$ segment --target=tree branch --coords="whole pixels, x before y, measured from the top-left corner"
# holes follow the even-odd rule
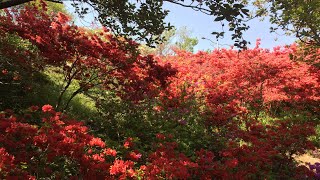
[[[0,9],[3,9],[18,5],[19,5],[33,1],[35,0],[0,0]],[[62,3],[62,1],[56,0],[46,0],[48,1],[56,3]]]
[[[192,5],[192,3],[189,5],[174,1],[175,0],[162,0],[164,1],[178,5],[183,6],[181,7],[185,7],[192,8],[194,10],[199,11],[205,14],[210,15],[214,12],[213,11],[205,8],[199,7],[201,6]]]
[[[1,1],[0,4],[0,9],[8,8],[14,6],[26,3],[34,0],[7,0],[5,1]]]

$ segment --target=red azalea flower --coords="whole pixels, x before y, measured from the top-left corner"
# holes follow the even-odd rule
[[[109,148],[108,148],[103,152],[107,155],[114,156],[115,157],[117,153],[116,150]]]
[[[139,153],[134,152],[130,152],[129,155],[130,159],[134,161],[136,161],[140,159],[142,155]]]
[[[8,73],[8,71],[9,70],[6,69],[2,70],[2,74],[5,75],[9,74]]]
[[[126,139],[123,146],[127,149],[131,147],[133,147],[133,145],[134,145],[132,141],[133,141],[133,138],[130,137]]]
[[[105,146],[105,143],[99,138],[92,138],[90,142],[89,141],[90,146],[98,146],[102,148],[106,147]]]
[[[110,168],[110,174],[112,175],[116,175],[121,173],[125,173],[126,171],[127,166],[126,163],[122,160],[115,160],[113,165]]]
[[[53,107],[51,105],[47,104],[48,105],[44,105],[42,108],[42,111],[45,112],[49,112],[53,110]]]

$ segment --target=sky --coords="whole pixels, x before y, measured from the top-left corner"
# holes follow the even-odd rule
[[[193,10],[189,8],[185,8],[171,3],[165,3],[163,8],[170,11],[168,15],[165,20],[177,28],[186,26],[192,32],[191,36],[196,37],[199,41],[198,45],[194,48],[195,52],[201,50],[211,50],[218,47],[222,48],[227,48],[234,43],[231,39],[231,32],[227,33],[223,39],[216,40],[215,36],[211,35],[212,32],[217,31],[221,31],[221,24],[213,21],[214,17],[209,16]],[[269,28],[272,26],[268,20],[261,21],[258,19],[253,19],[247,23],[250,27],[250,29],[244,33],[245,39],[250,42],[249,48],[255,46],[256,39],[261,38],[261,43],[260,47],[270,49],[277,46],[283,46],[288,44],[292,44],[296,39],[292,36],[284,35],[284,32],[270,33]],[[76,24],[83,26],[90,26],[90,22],[92,22],[94,18],[93,17],[95,13],[92,13],[85,17],[85,20],[76,20]],[[75,12],[71,5],[67,1],[66,5],[69,12]],[[204,37],[205,39],[201,39]]]

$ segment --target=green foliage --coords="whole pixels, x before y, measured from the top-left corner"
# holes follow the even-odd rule
[[[33,79],[34,69],[29,67],[36,68],[37,64],[40,59],[35,55],[29,58],[28,57],[28,62],[24,62],[24,60],[20,57],[25,57],[25,51],[27,50],[31,52],[36,50],[28,41],[23,40],[17,36],[13,35],[6,34],[0,38],[0,68],[1,72],[0,81],[0,108],[4,109],[9,108],[14,109],[18,109],[22,107],[25,102],[25,95],[29,92],[31,87],[29,83],[31,81],[32,83]]]
[[[57,104],[57,99],[64,84],[63,75],[57,72],[57,68],[48,68],[43,72],[40,71],[41,68],[37,66],[42,60],[37,54],[37,49],[27,41],[23,40],[17,36],[9,34],[0,38],[0,74],[1,72],[0,81],[0,108],[4,109],[23,110],[35,104],[42,105],[50,103],[51,104]],[[95,115],[97,111],[94,106],[94,102],[90,98],[81,94],[74,98],[68,110],[72,116],[82,119],[87,119]],[[70,86],[62,100],[64,104],[75,89],[79,87],[78,81],[74,81]],[[27,63],[22,57],[26,57],[26,52],[29,52],[30,57]]]
[[[62,74],[58,73],[57,69],[53,68],[49,68],[43,73],[39,74],[34,81],[33,87],[33,91],[28,94],[25,98],[26,98],[28,102],[32,102],[35,104],[43,105],[48,103],[53,105],[57,104],[58,98],[56,98],[60,96],[61,91],[65,85]],[[82,119],[89,119],[97,115],[97,109],[95,108],[95,104],[93,100],[83,94],[79,94],[73,98],[67,110],[71,116],[75,118]],[[79,88],[78,81],[74,80],[71,84],[67,90],[62,97],[62,105],[65,105],[74,91]],[[29,107],[33,104],[28,104]]]
[[[161,34],[165,30],[171,28],[170,24],[164,23],[164,19],[167,15],[168,11],[162,9],[163,1],[150,1],[142,2],[138,3],[129,1],[109,0],[94,0],[89,3],[99,14],[98,18],[101,24],[112,29],[112,31],[122,37],[130,38],[135,37],[137,41],[143,41],[150,45],[160,40],[160,36],[154,36]],[[81,7],[79,3],[75,1],[74,5],[76,9],[79,14],[86,14],[88,9]]]
[[[282,29],[288,33],[293,34],[302,41],[305,42],[311,41],[319,46],[320,44],[320,10],[320,1],[316,0],[311,0],[307,1],[303,0],[258,0],[253,3],[258,7],[256,14],[258,16],[263,16],[270,15],[270,22],[275,26],[271,28],[272,32]]]
[[[49,14],[56,13],[60,12],[69,15],[67,16],[71,16],[71,15],[66,8],[66,6],[64,4],[60,3],[47,1],[46,4],[47,4],[46,9],[47,7],[47,13]],[[42,7],[41,2],[42,4],[41,0],[36,0],[31,3],[29,4],[23,4],[22,9],[23,7],[24,6],[38,6],[36,7],[42,9],[41,5]]]
[[[96,0],[89,3],[99,14],[99,19],[102,24],[113,29],[116,33],[130,37],[138,36],[138,40],[144,40],[149,45],[162,39],[158,35],[162,34],[166,30],[170,30],[171,28],[170,24],[165,24],[164,20],[169,11],[163,9],[164,2],[168,2],[177,5],[194,9],[208,15],[215,16],[215,21],[227,21],[230,27],[229,30],[233,32],[232,39],[235,39],[235,45],[239,47],[244,47],[248,44],[243,38],[243,31],[247,30],[248,26],[242,21],[249,15],[244,3],[246,2],[242,0],[218,1],[211,1],[207,0],[203,1],[194,1],[190,4],[181,0],[165,1],[141,1],[137,3],[129,1],[107,0]],[[214,33],[219,36],[223,33]],[[83,12],[78,8],[79,13]],[[74,6],[78,7],[79,3]]]
[[[65,14],[68,14],[70,17],[71,15],[66,8],[64,4],[57,3],[51,2],[49,2],[51,1],[47,2],[48,13],[53,13],[51,12],[56,13],[61,12]]]
[[[188,154],[192,154],[195,149],[206,148],[217,148],[216,143],[213,147],[212,141],[213,137],[210,136],[205,127],[201,122],[202,120],[200,114],[197,110],[197,103],[191,101],[186,103],[183,107],[175,109],[164,109],[160,111],[154,110],[162,107],[161,103],[155,99],[147,99],[139,103],[134,103],[122,100],[113,93],[111,91],[102,93],[104,94],[98,102],[98,106],[99,116],[96,118],[91,118],[91,120],[87,122],[95,134],[103,139],[107,139],[113,146],[121,145],[125,138],[130,137],[135,137],[136,139],[138,148],[142,151],[146,151],[150,150],[152,146],[152,142],[156,141],[155,134],[159,133],[168,134],[172,134],[174,138],[178,143],[183,151]],[[141,142],[145,142],[142,145]]]

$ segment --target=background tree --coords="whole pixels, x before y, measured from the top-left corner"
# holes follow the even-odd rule
[[[155,55],[164,56],[172,54],[174,54],[174,50],[182,50],[190,52],[194,52],[194,48],[198,43],[198,39],[194,37],[192,37],[192,31],[187,28],[187,27],[184,26],[178,29],[174,28],[168,31],[166,31],[160,36],[163,36],[163,41],[159,44],[157,44],[155,48],[151,48],[143,44],[140,48],[142,54],[151,54]]]
[[[180,49],[181,50],[185,50],[190,52],[194,52],[194,47],[198,44],[198,40],[199,39],[190,37],[191,31],[186,28],[188,27],[183,27],[179,29],[176,34],[177,34],[178,38],[177,42],[175,44],[176,48]]]
[[[259,8],[256,12],[256,16],[270,16],[270,21],[274,26],[270,28],[271,32],[275,32],[280,29],[285,31],[286,33],[295,35],[298,40],[299,38],[299,53],[295,55],[291,55],[291,58],[294,59],[307,62],[311,64],[315,65],[315,67],[320,67],[319,49],[320,47],[320,0],[257,0],[253,4]]]
[[[303,42],[308,42],[312,41],[314,45],[320,46],[320,0],[261,0],[255,0],[254,5],[258,7],[255,15],[260,17],[270,15],[270,21],[274,26],[270,28],[272,32],[282,29],[288,33],[293,34],[299,39]]]

